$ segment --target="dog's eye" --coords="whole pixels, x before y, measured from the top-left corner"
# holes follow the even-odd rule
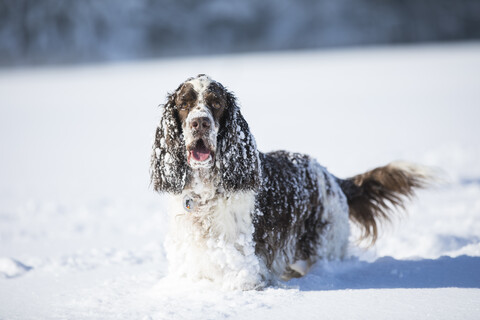
[[[221,106],[219,103],[215,102],[214,102],[210,105],[215,109],[219,109]]]
[[[179,107],[180,107],[180,109],[184,110],[188,108],[188,104],[186,102],[182,102]]]

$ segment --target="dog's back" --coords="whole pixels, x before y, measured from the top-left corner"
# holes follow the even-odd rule
[[[284,279],[302,276],[307,273],[309,268],[319,259],[336,259],[341,258],[345,255],[348,243],[349,229],[347,200],[340,187],[336,178],[332,175],[314,159],[307,155],[282,151],[264,154],[260,153],[262,176],[262,183],[257,194],[257,211],[254,217],[254,238],[257,255],[263,258],[268,269]]]
[[[405,199],[413,195],[415,189],[425,186],[429,178],[427,172],[420,167],[405,163],[393,163],[344,180],[335,177],[308,155],[280,151],[265,154],[260,153],[262,168],[262,184],[257,195],[257,214],[254,218],[254,238],[256,249],[256,254],[262,257],[268,269],[285,279],[302,276],[307,273],[309,268],[319,259],[340,259],[346,254],[349,234],[349,219],[358,224],[363,231],[363,238],[367,238],[374,244],[378,235],[378,224],[389,219],[395,207],[403,207]]]

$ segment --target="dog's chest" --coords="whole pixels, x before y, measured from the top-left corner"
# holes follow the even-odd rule
[[[255,207],[255,192],[236,192],[228,194],[213,188],[213,184],[203,184],[191,185],[175,198],[175,214],[172,218],[172,224],[166,244],[167,253],[173,272],[195,278],[206,278],[221,282],[223,287],[242,288],[254,288],[260,281],[260,275],[263,269],[259,260],[255,254],[255,248],[252,236],[254,229],[251,216]]]
[[[202,238],[215,238],[224,240],[228,242],[236,242],[239,238],[250,237],[253,231],[252,219],[251,216],[254,210],[255,204],[255,192],[241,192],[225,193],[215,187],[215,183],[210,179],[204,179],[205,177],[198,176],[193,179],[191,184],[183,192],[179,200],[182,204],[183,212],[186,217],[186,223],[190,225]]]

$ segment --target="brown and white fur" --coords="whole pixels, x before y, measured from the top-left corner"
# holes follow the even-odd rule
[[[342,259],[346,254],[350,230],[349,219],[363,227],[365,237],[376,241],[379,221],[388,220],[392,207],[403,205],[403,199],[412,195],[415,188],[424,186],[429,176],[419,167],[405,163],[392,163],[346,180],[335,177],[308,155],[280,151],[263,154],[257,150],[255,141],[232,93],[219,83],[202,74],[183,82],[169,97],[163,108],[162,118],[157,130],[152,154],[151,177],[155,191],[170,193],[173,199],[170,211],[171,226],[166,245],[171,274],[197,279],[209,279],[225,288],[247,290],[261,287],[278,278],[286,280],[305,275],[313,264],[320,259]]]

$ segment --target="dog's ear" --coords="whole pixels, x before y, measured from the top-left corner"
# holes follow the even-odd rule
[[[156,130],[155,138],[151,160],[151,181],[156,192],[167,192],[177,194],[181,193],[186,183],[188,166],[187,167],[186,150],[181,125],[175,105],[176,92],[169,95],[167,103],[163,107],[162,117],[159,125]]]
[[[226,95],[227,99],[226,111],[222,120],[217,142],[218,150],[217,165],[220,169],[221,181],[226,192],[254,190],[258,188],[260,183],[260,162],[255,140],[250,131],[247,123],[243,117],[237,104],[235,96],[231,93],[227,91]]]

